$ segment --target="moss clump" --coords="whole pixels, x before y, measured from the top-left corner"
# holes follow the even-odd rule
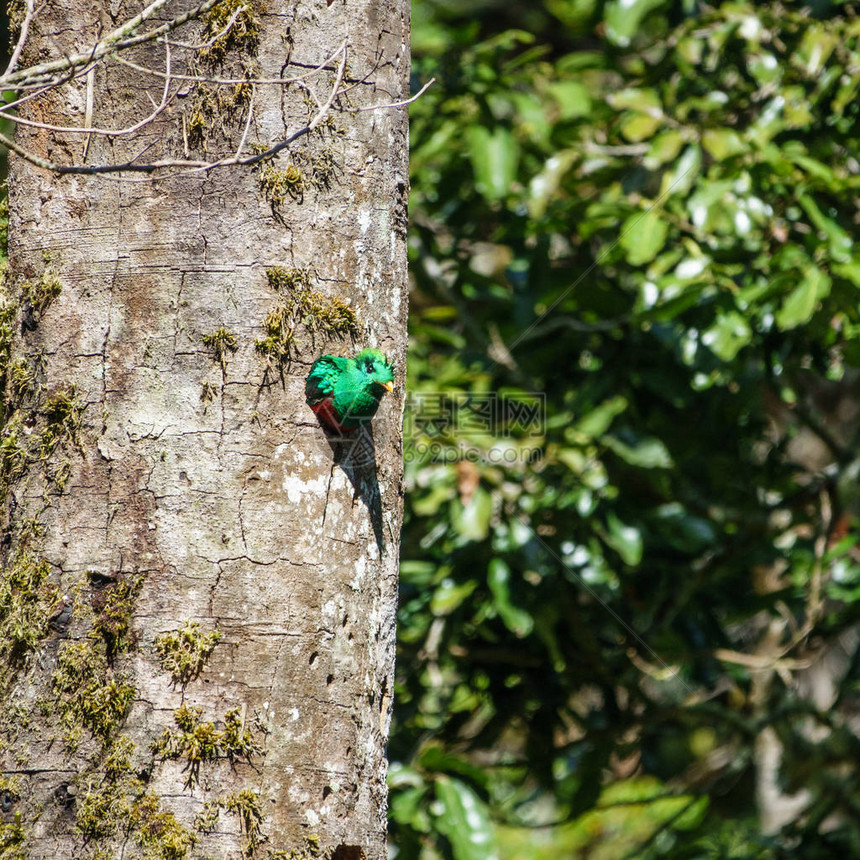
[[[174,683],[184,686],[199,676],[216,645],[221,640],[221,633],[216,630],[205,632],[198,623],[188,621],[181,629],[160,634],[155,641],[155,648],[160,660],[162,668],[170,673]]]
[[[161,809],[159,799],[151,792],[146,792],[133,803],[128,818],[134,840],[138,846],[145,850],[147,857],[155,857],[164,860],[184,860],[197,841],[197,836],[182,826],[171,811]]]
[[[43,459],[47,458],[54,451],[58,444],[65,443],[73,443],[79,446],[79,432],[81,424],[83,408],[76,388],[73,384],[67,389],[59,390],[48,396],[42,408],[41,412],[46,421],[46,425],[41,435],[39,448]]]
[[[202,342],[213,352],[215,359],[220,364],[222,371],[226,371],[226,361],[228,353],[232,354],[236,352],[238,348],[238,340],[235,334],[224,327],[223,325],[210,334],[202,335]]]
[[[339,168],[333,151],[327,146],[321,149],[314,149],[307,147],[299,149],[293,153],[293,162],[303,173],[309,184],[319,191],[329,190]],[[314,104],[313,114],[319,108]],[[333,122],[330,115],[326,122]]]
[[[200,400],[206,407],[213,400],[217,391],[216,387],[207,381],[203,383],[201,389]],[[204,413],[207,411],[204,407]]]
[[[210,139],[217,130],[233,142],[227,126],[236,120],[249,103],[252,90],[251,81],[243,81],[230,86],[198,84],[187,114],[185,130],[189,146],[201,148],[205,150]],[[252,78],[256,72],[251,64],[243,64],[241,74],[248,78]]]
[[[36,386],[36,375],[28,361],[24,358],[18,358],[8,363],[5,391],[7,403],[26,398],[32,395]]]
[[[255,342],[256,351],[265,357],[270,364],[281,366],[293,358],[296,330],[301,324],[313,335],[320,334],[329,338],[341,338],[358,334],[359,322],[354,310],[347,303],[336,297],[330,298],[313,289],[309,272],[305,269],[285,269],[280,266],[267,269],[268,284],[284,298],[270,310],[264,322],[265,337]]]
[[[266,269],[266,275],[269,286],[278,293],[285,294],[310,290],[312,283],[309,269],[295,268],[289,269],[277,266]]]
[[[134,770],[132,763],[135,747],[129,739],[120,737],[113,744],[105,760],[103,773],[90,775],[79,781],[81,785],[77,807],[76,827],[87,840],[99,840],[111,837],[120,832],[144,850],[144,857],[165,860],[184,860],[197,840],[196,834],[183,827],[172,812],[162,809],[158,798],[146,788],[146,783]]]
[[[261,842],[261,827],[263,815],[259,792],[248,789],[244,789],[206,802],[195,820],[195,828],[199,831],[205,833],[213,831],[217,825],[220,810],[224,810],[237,816],[240,823],[240,828],[246,840],[242,856],[249,859],[253,858]]]
[[[285,203],[289,200],[301,203],[306,189],[306,182],[303,172],[294,163],[290,163],[286,168],[279,170],[272,163],[267,163],[259,170],[259,184],[271,206],[274,214],[279,215]]]
[[[25,654],[35,648],[39,641],[47,634],[50,611],[58,599],[58,589],[49,581],[50,565],[30,549],[26,541],[21,541],[12,562],[0,571],[0,657],[5,665],[0,677],[5,681],[9,673],[15,670]]]
[[[165,729],[152,746],[152,753],[158,760],[185,760],[187,773],[186,787],[193,787],[199,780],[201,764],[227,758],[232,763],[240,759],[251,761],[252,756],[262,751],[250,730],[245,728],[238,709],[230,710],[224,715],[223,728],[219,728],[215,723],[202,721],[202,708],[189,708],[184,704],[173,713],[177,729]]]
[[[9,400],[8,391],[8,383],[9,371],[12,360],[11,356],[12,344],[14,333],[16,314],[16,308],[14,303],[5,292],[5,273],[0,270],[0,392],[2,392],[2,411],[0,411],[0,422],[5,416],[5,407]],[[4,258],[0,263],[0,268],[5,269],[6,262]]]
[[[23,298],[31,306],[36,323],[52,303],[60,294],[62,290],[62,285],[58,277],[50,267],[46,267],[38,281],[25,281],[22,286]]]
[[[10,419],[6,421],[0,433],[0,498],[5,498],[6,491],[9,485],[24,475],[28,466],[32,461],[28,449],[24,447],[26,443],[22,434],[23,416],[19,413],[15,413]]]
[[[198,54],[203,77],[209,76],[216,67],[223,66],[228,58],[233,59],[230,77],[246,79],[230,86],[198,83],[186,118],[185,131],[188,146],[206,149],[210,139],[220,135],[227,139],[231,137],[228,127],[249,104],[252,90],[251,79],[260,75],[251,56],[256,52],[260,33],[262,4],[256,0],[222,0],[200,18],[204,26],[203,41],[209,43]]]
[[[9,206],[8,199],[8,189],[5,182],[0,185],[0,259],[5,259],[7,256],[8,234]],[[12,7],[16,2],[16,0],[12,0],[7,7],[7,12],[11,19],[11,13]]]
[[[294,340],[294,325],[289,307],[285,304],[280,304],[270,310],[263,324],[266,336],[259,340],[255,341],[255,348],[259,354],[263,355],[270,364],[280,366],[290,361]]]
[[[67,746],[75,747],[83,728],[88,730],[107,745],[123,722],[136,694],[135,688],[126,674],[116,670],[114,663],[116,656],[134,645],[128,632],[134,603],[143,581],[142,575],[121,577],[93,595],[91,602],[93,620],[89,635],[81,641],[64,643],[57,654],[57,667],[51,680],[57,697],[55,707],[66,730]],[[76,601],[75,609],[81,614],[86,610]]]
[[[62,723],[68,731],[67,744],[73,748],[80,735],[79,728],[86,728],[95,736],[106,742],[122,724],[136,693],[135,689],[126,676],[114,671],[108,660],[105,645],[90,638],[80,642],[65,642],[57,655],[57,666],[52,679],[54,691],[58,694],[57,708]]]
[[[0,500],[4,497],[9,486],[24,475],[29,467],[37,463],[42,463],[44,478],[47,484],[62,492],[71,470],[71,462],[66,458],[57,463],[50,463],[58,449],[71,445],[80,446],[79,437],[83,408],[75,387],[58,391],[48,397],[39,409],[35,406],[26,412],[16,410],[7,416],[0,435]],[[31,428],[41,420],[41,429],[34,432]]]
[[[101,637],[104,642],[108,659],[112,661],[116,654],[130,645],[128,634],[131,617],[136,599],[143,584],[143,576],[139,575],[121,575],[116,580],[93,596],[91,605],[95,615],[92,631],[94,635]]]
[[[280,850],[269,852],[268,860],[312,860],[319,857],[323,854],[320,843],[320,837],[316,834],[309,834],[305,839],[305,847],[301,849],[293,849],[288,851]]]
[[[200,51],[200,57],[212,66],[222,63],[229,52],[254,53],[258,45],[261,27],[261,14],[264,10],[263,4],[252,0],[222,0],[200,18],[205,25],[203,41],[212,42]]]
[[[0,859],[5,860],[28,860],[28,853],[22,846],[27,836],[23,821],[21,812],[15,812],[12,822],[0,824]]]

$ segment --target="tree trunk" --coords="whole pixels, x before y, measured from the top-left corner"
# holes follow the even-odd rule
[[[294,76],[318,67],[347,39],[346,88],[329,117],[270,161],[255,166],[151,176],[56,175],[11,157],[9,267],[0,322],[5,404],[0,466],[6,521],[0,600],[1,855],[5,858],[381,858],[385,856],[385,745],[390,721],[401,488],[400,432],[405,374],[407,137],[405,108],[351,111],[407,98],[409,4],[403,0],[266,0],[240,12],[231,36],[196,54],[174,50],[173,70],[214,78]],[[337,77],[338,61],[298,85],[245,87],[176,81],[168,109],[139,135],[90,139],[88,164],[234,154],[247,127],[246,147],[276,144],[315,116]],[[305,403],[303,385],[311,362],[322,353],[352,354],[365,346],[377,346],[396,362],[396,385],[367,432],[348,444],[330,442]],[[63,0],[38,19],[26,56],[30,63],[76,50],[143,6]],[[115,63],[95,71],[92,127],[119,128],[152,111],[165,82]],[[54,125],[81,126],[87,98],[84,78],[28,103],[24,115]],[[17,141],[47,159],[81,160],[84,136],[20,128]],[[170,34],[185,44],[210,40],[240,4],[227,1],[227,13]],[[164,47],[144,46],[125,56],[150,69],[164,70]],[[168,17],[188,5],[168,3]]]

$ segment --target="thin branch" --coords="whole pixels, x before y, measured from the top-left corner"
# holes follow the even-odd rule
[[[95,66],[90,67],[88,74],[88,85],[86,111],[84,122],[84,127],[75,127],[57,126],[27,119],[9,114],[6,118],[13,122],[23,125],[61,133],[96,135],[111,137],[118,137],[134,133],[149,124],[167,107],[171,78],[170,72],[171,66],[170,46],[165,39],[166,56],[165,61],[166,72],[164,88],[161,101],[152,113],[134,125],[123,129],[108,129],[91,127],[92,115],[92,97],[89,80],[89,75],[94,72]]]
[[[95,73],[96,67],[92,66],[88,72],[87,77],[87,82],[84,126],[89,129],[93,128],[92,127],[94,107]],[[92,132],[87,137],[82,156],[82,161],[86,161],[92,137]],[[18,117],[13,118],[18,120]]]
[[[140,163],[141,156],[155,144],[150,143],[132,159],[122,164],[87,165],[83,164],[63,165],[38,156],[0,133],[0,144],[37,167],[61,174],[100,175],[131,173],[150,174],[145,178],[134,180],[123,177],[123,181],[156,181],[165,171],[174,174],[207,172],[217,168],[235,166],[253,166],[273,158],[300,138],[314,131],[327,117],[349,87],[344,87],[348,44],[346,39],[321,63],[293,78],[259,78],[225,79],[172,74],[170,46],[199,51],[212,41],[199,46],[168,40],[165,34],[212,8],[218,0],[206,0],[191,10],[141,35],[129,35],[168,1],[155,0],[142,12],[94,44],[88,53],[79,53],[10,74],[0,79],[0,86],[35,90],[0,109],[0,114],[23,125],[63,134],[83,134],[88,137],[83,156],[85,162],[90,141],[96,135],[110,138],[131,135],[153,122],[172,103],[171,86],[174,81],[211,82],[217,85],[252,84],[252,90],[241,140],[233,155],[214,161],[188,158],[187,133],[183,120],[184,159],[169,158],[146,163]],[[120,129],[92,127],[95,66],[105,58],[164,80],[161,100],[157,105],[152,97],[153,112],[132,126]],[[316,103],[317,111],[309,123],[262,152],[244,156],[254,116],[255,87],[259,84],[286,86],[296,83],[308,90]],[[87,75],[86,108],[82,127],[54,125],[7,114],[10,109],[30,100],[64,82],[83,76]],[[132,46],[155,40],[163,36],[165,45],[165,72],[138,65],[119,56],[118,52]],[[338,57],[334,81],[324,103],[304,81],[324,70],[333,70],[331,64]],[[353,113],[403,107],[421,97],[435,81],[431,80],[409,99],[393,103],[360,108],[336,107]],[[237,12],[215,38],[219,37],[236,23]]]
[[[197,51],[210,47],[221,38],[227,34],[242,12],[247,10],[247,6],[240,6],[235,9],[224,28],[217,33],[205,42],[195,45],[191,45],[186,43],[174,42],[169,43],[174,47]]]
[[[408,99],[402,101],[386,104],[369,106],[358,108],[347,108],[347,112],[353,113],[402,107],[410,105],[418,99],[435,83],[436,79],[432,77],[417,93]]]
[[[74,68],[84,63],[89,63],[100,59],[111,53],[154,40],[211,9],[220,0],[206,0],[198,6],[146,33],[135,36],[129,35],[145,21],[157,12],[168,0],[155,0],[147,8],[112,32],[94,46],[91,50],[51,61],[0,77],[0,89],[15,88],[19,83],[26,86],[30,81]]]
[[[29,33],[29,28],[32,21],[35,16],[35,0],[27,0],[25,17],[21,25],[19,36],[12,54],[3,75],[5,77],[13,72],[17,64]]]
[[[279,85],[284,86],[294,83],[298,83],[324,70],[332,70],[327,66],[343,49],[339,47],[319,65],[300,75],[290,78],[227,78],[211,77],[200,75],[187,75],[175,74],[171,76],[174,81],[187,81],[195,83],[208,83],[216,85],[231,86],[247,83],[252,83],[256,85]],[[139,64],[118,55],[109,58],[138,72],[161,78],[165,77],[165,73]]]

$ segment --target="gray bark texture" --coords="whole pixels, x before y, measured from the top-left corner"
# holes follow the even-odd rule
[[[401,497],[401,423],[405,382],[407,129],[405,108],[353,111],[408,98],[409,3],[401,0],[252,0],[244,32],[223,50],[196,57],[192,72],[210,77],[290,77],[316,68],[347,38],[346,92],[327,120],[267,163],[163,177],[56,175],[11,157],[9,259],[3,308],[5,408],[0,457],[5,523],[0,586],[0,855],[4,858],[272,858],[380,859],[385,856],[386,745],[391,709]],[[90,140],[88,164],[230,156],[238,147],[248,116],[248,89],[176,83],[169,108],[140,134]],[[310,362],[323,353],[351,355],[367,345],[382,349],[395,364],[396,382],[368,431],[345,443],[330,442],[303,399]],[[24,61],[32,63],[78,50],[144,7],[143,2],[50,1],[35,25]],[[339,64],[334,60],[300,86],[257,85],[245,152],[272,145],[306,124],[330,92]],[[151,112],[161,98],[164,80],[113,63],[96,70],[92,127],[120,128]],[[23,115],[54,125],[81,126],[87,104],[84,78],[29,102]],[[17,141],[48,160],[81,162],[84,137],[20,128]],[[164,71],[164,46],[149,44],[122,55],[138,65]],[[170,37],[186,43],[206,40],[214,28],[198,21]],[[161,10],[162,21],[193,5],[175,1]],[[176,49],[173,72],[189,73]]]

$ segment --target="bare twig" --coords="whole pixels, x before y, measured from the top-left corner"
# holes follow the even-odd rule
[[[240,6],[235,9],[225,26],[217,33],[205,42],[195,45],[179,42],[171,42],[172,47],[197,51],[210,47],[221,38],[227,34],[242,12],[247,10],[247,6]]]
[[[170,72],[171,64],[170,47],[166,42],[165,75],[165,84],[161,100],[150,115],[131,126],[121,129],[115,129],[95,128],[91,126],[92,120],[93,96],[90,81],[94,79],[95,67],[90,67],[87,77],[86,111],[83,127],[57,126],[27,119],[9,114],[6,118],[15,123],[61,133],[82,133],[90,136],[95,135],[110,137],[116,137],[128,135],[136,132],[150,123],[167,107],[171,78]]]
[[[154,15],[168,0],[155,0],[148,7],[102,39],[90,50],[47,62],[0,77],[0,88],[6,89],[29,85],[37,82],[41,86],[47,82],[40,79],[98,60],[111,53],[154,40],[211,9],[220,0],[207,0],[196,7],[145,33],[134,36],[130,35],[145,21]]]
[[[421,97],[435,82],[436,78],[431,78],[417,93],[408,99],[401,101],[392,103],[347,109],[350,113],[356,113],[368,111],[379,110],[402,107],[407,106],[411,104]]]
[[[88,72],[87,77],[86,103],[85,108],[84,127],[88,129],[92,128],[94,108],[95,72],[95,66],[92,66]],[[86,161],[90,144],[92,139],[92,132],[87,135],[82,156],[82,161]],[[19,119],[17,116],[12,119]]]
[[[273,85],[284,86],[302,81],[327,69],[329,63],[336,58],[343,48],[339,47],[320,64],[299,75],[289,78],[280,77],[276,78],[228,78],[212,77],[201,75],[190,75],[172,74],[173,81],[185,81],[197,83],[206,83],[223,86],[233,86],[246,83],[252,83],[256,85]],[[133,62],[118,55],[111,58],[117,62],[136,71],[157,77],[165,78],[165,73]]]
[[[14,89],[21,95],[14,102],[0,107],[0,115],[18,124],[60,134],[84,134],[86,139],[80,164],[62,164],[44,158],[0,133],[0,145],[40,168],[63,174],[99,175],[136,173],[148,175],[137,180],[122,177],[122,181],[152,181],[162,178],[165,173],[198,173],[231,166],[254,166],[277,155],[303,136],[312,133],[335,109],[352,113],[405,107],[424,94],[434,81],[429,82],[412,98],[392,103],[358,108],[344,105],[341,99],[356,83],[345,86],[348,46],[346,39],[321,63],[294,77],[222,78],[191,74],[174,74],[171,67],[171,48],[187,51],[200,51],[210,46],[235,26],[242,9],[236,9],[224,27],[212,38],[200,44],[167,39],[167,34],[211,9],[220,0],[208,0],[144,33],[138,33],[139,27],[165,6],[168,0],[154,0],[141,12],[98,40],[88,49],[24,69],[16,69],[16,64],[25,44],[30,22],[36,17],[35,0],[27,0],[27,13],[13,60],[0,80],[0,89]],[[182,118],[183,158],[163,158],[144,163],[142,157],[155,143],[151,142],[132,158],[122,163],[86,165],[90,144],[95,136],[112,138],[132,135],[152,123],[183,93],[176,90],[176,84],[186,82],[219,86],[251,85],[251,94],[240,142],[232,155],[216,160],[189,158],[188,130],[184,114]],[[121,128],[106,128],[93,125],[95,105],[95,79],[97,66],[113,61],[140,73],[160,78],[164,81],[160,102],[144,90],[154,108],[147,116],[131,125]],[[286,87],[296,85],[308,91],[315,102],[316,112],[307,124],[260,152],[245,155],[255,112],[256,88],[263,85]],[[81,126],[56,125],[12,114],[14,109],[63,84],[86,75],[84,119]],[[165,46],[165,71],[141,66],[119,55],[123,50],[162,38]],[[334,79],[324,100],[308,82],[323,71],[335,71]],[[359,83],[363,83],[374,73],[372,69]]]
[[[21,25],[19,36],[12,54],[3,75],[5,77],[13,72],[17,64],[29,33],[29,27],[35,15],[35,0],[27,0],[25,17]]]

